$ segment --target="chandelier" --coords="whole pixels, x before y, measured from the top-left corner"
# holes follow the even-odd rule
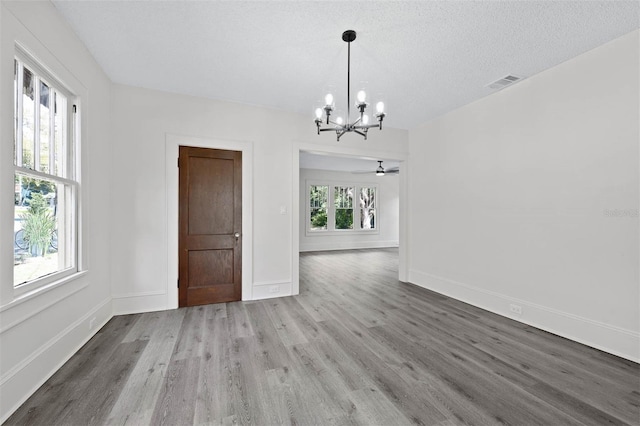
[[[367,96],[364,90],[358,91],[355,105],[359,111],[359,117],[351,124],[350,119],[350,43],[356,39],[356,32],[353,30],[346,30],[342,35],[342,40],[348,43],[347,89],[347,112],[346,121],[341,117],[337,117],[334,122],[330,116],[335,109],[333,95],[330,93],[325,96],[325,107],[315,109],[315,121],[317,128],[318,135],[322,132],[335,130],[338,142],[343,134],[350,132],[354,132],[362,136],[367,140],[367,133],[370,128],[376,128],[382,129],[382,121],[385,116],[384,109],[384,103],[381,101],[376,104],[376,108],[377,112],[375,116],[378,122],[377,124],[369,124],[369,117],[365,112],[366,108],[369,104],[366,101]],[[328,127],[321,127],[324,123]],[[323,113],[325,117],[323,120]]]

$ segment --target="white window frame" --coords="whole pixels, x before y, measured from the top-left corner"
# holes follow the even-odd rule
[[[306,196],[307,204],[306,211],[307,211],[306,215],[307,221],[306,219],[307,229],[310,232],[325,232],[328,230],[331,211],[330,204],[331,200],[330,199],[331,189],[329,185],[325,184],[319,184],[317,185],[312,183],[307,185],[307,192]],[[311,229],[311,209],[312,211],[311,203],[310,189],[314,186],[320,186],[327,187],[327,198],[326,202],[327,218],[327,229]]]
[[[45,173],[35,169],[39,167],[36,162],[39,156],[37,143],[34,139],[34,169],[31,169],[17,165],[16,161],[21,159],[23,149],[17,150],[16,155],[13,161],[13,175],[21,174],[38,179],[46,179],[63,184],[71,188],[69,204],[71,210],[64,215],[68,227],[66,240],[71,244],[65,255],[69,257],[71,262],[70,267],[15,286],[12,284],[14,298],[34,293],[41,289],[67,282],[82,275],[81,262],[81,240],[79,236],[81,227],[80,212],[81,208],[80,201],[81,188],[80,173],[80,122],[79,99],[76,94],[41,63],[20,46],[16,45],[14,58],[25,66],[42,81],[57,92],[66,97],[67,105],[65,142],[66,146],[66,155],[62,160],[61,166],[64,170],[58,177],[50,167],[50,173]],[[14,123],[18,130],[12,142],[16,148],[22,148],[21,131],[22,127]],[[22,90],[21,84],[22,78],[22,66],[18,69],[18,89]],[[18,96],[18,107],[21,112],[22,96]]]
[[[305,180],[305,236],[312,236],[341,235],[352,235],[356,234],[369,235],[379,234],[380,230],[380,188],[378,184],[373,183],[346,181],[318,180]],[[354,212],[354,229],[335,229],[335,187],[354,187],[354,193],[353,206]],[[311,229],[310,222],[311,209],[310,204],[310,188],[313,186],[328,186],[327,221],[327,229]],[[359,201],[360,189],[364,187],[367,188],[374,188],[376,195],[375,207],[376,215],[376,227],[373,229],[360,229],[360,214]]]

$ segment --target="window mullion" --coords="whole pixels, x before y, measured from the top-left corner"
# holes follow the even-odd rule
[[[40,78],[34,74],[34,151],[33,155],[34,159],[34,170],[40,171]]]
[[[26,175],[33,178],[43,180],[50,180],[59,183],[64,184],[69,186],[78,185],[78,182],[70,179],[42,172],[37,171],[30,169],[16,166],[14,169],[14,173],[20,175]]]
[[[328,209],[327,216],[327,231],[335,231],[335,193],[334,195],[335,190],[334,185],[330,184],[328,190],[327,211]]]
[[[18,61],[17,79],[16,98],[17,109],[16,114],[16,125],[15,156],[16,166],[23,166],[23,118],[24,74],[23,64]]]
[[[354,229],[362,230],[361,209],[360,199],[361,195],[361,188],[357,184],[354,188]]]
[[[55,130],[56,90],[52,87],[50,87],[49,92],[49,173],[56,176],[55,165],[55,159],[56,155],[55,146]]]
[[[79,180],[79,173],[72,158],[77,158],[75,148],[79,146],[77,139],[77,116],[76,105],[72,103],[70,99],[67,99],[67,119],[69,124],[68,129],[68,137],[64,139],[64,149],[66,153],[64,164],[65,177],[77,181]],[[74,144],[69,144],[69,141],[74,141]],[[78,157],[78,163],[80,160]]]

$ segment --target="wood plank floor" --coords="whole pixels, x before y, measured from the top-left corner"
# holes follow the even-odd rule
[[[44,425],[78,425],[93,424],[136,425],[245,424],[394,425],[417,424],[446,426],[459,424],[566,425],[640,424],[640,365],[510,320],[429,291],[397,281],[398,254],[395,249],[307,253],[300,255],[301,295],[255,302],[241,302],[115,317],[27,401],[5,424]]]

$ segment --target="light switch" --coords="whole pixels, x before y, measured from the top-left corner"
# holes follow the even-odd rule
[[[281,215],[285,215],[287,213],[287,209],[286,206],[282,205],[281,207],[280,205],[280,213]]]

